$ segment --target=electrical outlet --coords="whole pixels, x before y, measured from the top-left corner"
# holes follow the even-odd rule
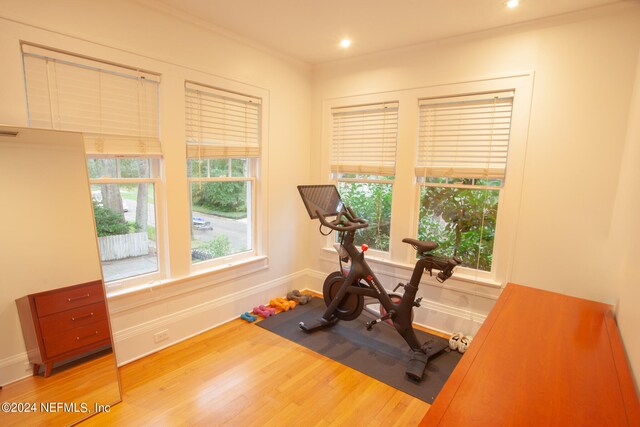
[[[168,339],[169,335],[168,334],[168,330],[164,330],[154,334],[154,343],[157,343],[165,340]]]

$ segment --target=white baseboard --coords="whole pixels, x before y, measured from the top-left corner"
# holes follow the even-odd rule
[[[196,305],[142,322],[121,330],[114,330],[114,346],[119,366],[141,358],[235,319],[242,313],[259,304],[264,304],[276,296],[283,296],[295,287],[304,289],[307,278],[306,270],[282,277],[214,299],[202,302]],[[0,360],[0,385],[5,385],[32,375],[32,367],[28,360],[27,353],[23,352]],[[161,331],[167,331],[168,339],[155,343],[153,335]],[[130,308],[119,312],[111,313],[113,326],[115,318],[136,310]],[[152,301],[147,305],[168,303],[164,300],[160,302]],[[141,305],[136,309],[142,309]]]
[[[29,362],[27,353],[23,352],[0,360],[0,386],[4,386],[18,380],[33,375],[33,368]]]
[[[304,270],[299,272],[266,282],[262,284],[192,306],[187,309],[174,312],[122,330],[114,331],[114,343],[119,366],[126,364],[163,349],[235,319],[242,313],[257,305],[262,304],[275,296],[283,296],[292,289],[294,282],[298,288],[303,288],[299,284],[304,282],[306,274]],[[161,331],[167,331],[168,339],[158,343],[154,343],[154,334]]]

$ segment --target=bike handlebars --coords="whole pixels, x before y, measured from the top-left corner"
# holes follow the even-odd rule
[[[347,211],[340,211],[333,221],[327,221],[326,214],[319,210],[315,211],[321,224],[335,231],[342,232],[354,231],[360,229],[368,227],[368,222],[364,219],[356,216],[349,206],[346,206]]]

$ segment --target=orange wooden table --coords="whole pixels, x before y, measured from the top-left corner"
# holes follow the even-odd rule
[[[617,327],[609,305],[513,284],[508,284],[474,340],[422,421],[420,426],[640,426],[640,406]]]

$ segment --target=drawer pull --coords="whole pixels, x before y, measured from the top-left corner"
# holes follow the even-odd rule
[[[78,297],[72,298],[67,298],[68,302],[73,302],[79,300],[85,299],[90,297],[90,294],[88,293],[85,295],[83,295]]]
[[[83,320],[81,319],[89,318],[94,316],[94,313],[92,312],[88,314],[80,317],[73,317],[72,316],[71,321]]]
[[[82,337],[76,337],[77,342],[78,341],[89,338],[93,337],[93,336],[98,334],[100,332],[96,331],[95,332],[94,334]]]

